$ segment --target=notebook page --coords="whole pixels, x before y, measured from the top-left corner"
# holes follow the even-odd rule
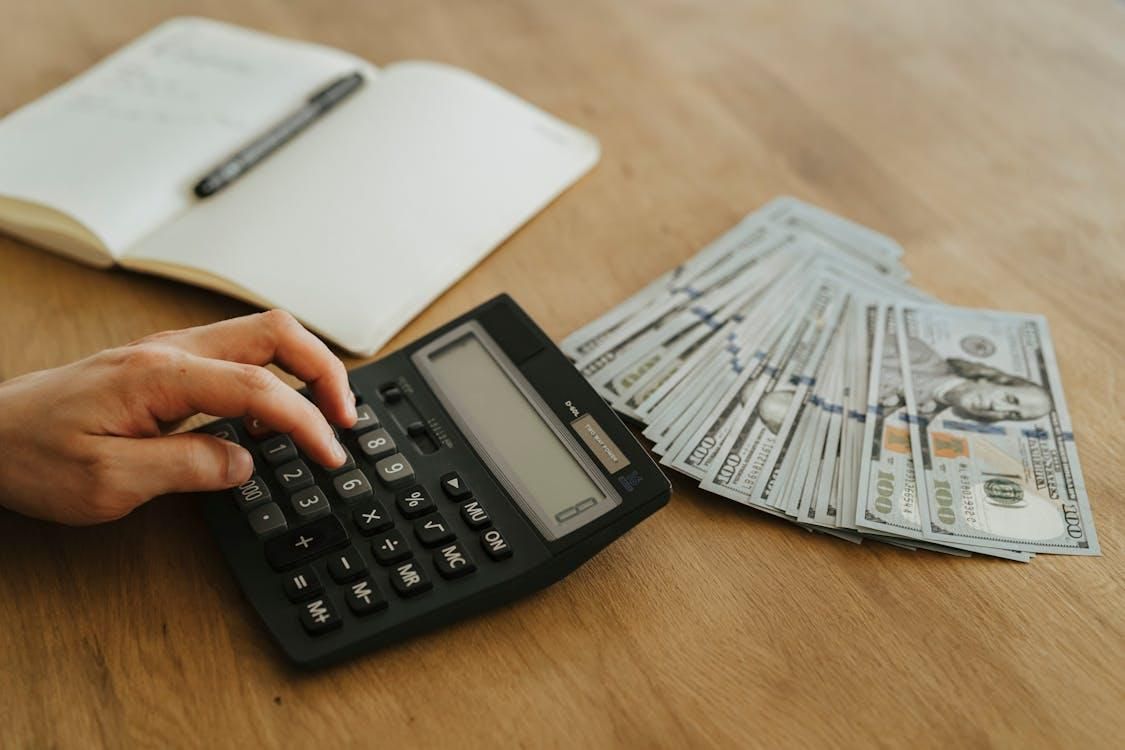
[[[309,94],[338,76],[359,68],[371,73],[373,69],[362,60],[328,48],[286,40],[205,19],[179,18],[162,24],[51,93],[0,120],[0,196],[44,204],[71,216],[90,229],[116,257],[135,241],[196,203],[190,189],[207,171],[302,104]]]
[[[223,284],[168,270],[175,266],[199,269],[242,288],[238,296],[287,308],[308,325],[353,352],[372,353],[451,284],[595,163],[599,154],[596,140],[474,75],[442,65],[412,62],[388,65],[374,81],[241,180],[164,227],[128,253],[127,265],[225,289]]]

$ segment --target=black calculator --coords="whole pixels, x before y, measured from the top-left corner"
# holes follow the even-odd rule
[[[244,445],[255,457],[253,478],[233,491],[210,494],[204,506],[208,521],[242,589],[285,654],[299,666],[321,666],[429,630],[519,598],[559,580],[669,500],[671,486],[637,441],[559,350],[510,297],[502,294],[392,355],[349,372],[359,417],[354,429],[339,431],[349,458],[341,468],[329,471],[305,458],[286,434],[254,439],[235,421],[218,421],[200,429]]]

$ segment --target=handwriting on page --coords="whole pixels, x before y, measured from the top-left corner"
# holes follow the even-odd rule
[[[67,103],[71,113],[126,121],[192,127],[215,126],[226,129],[245,129],[249,124],[246,109],[215,106],[243,87],[253,87],[261,76],[271,74],[257,61],[246,57],[244,51],[219,48],[206,34],[201,38],[191,26],[171,28],[148,44],[135,47],[92,72],[79,93]]]
[[[0,177],[0,190],[63,211],[88,227],[117,255],[193,204],[192,186],[221,160],[272,125],[324,83],[357,66],[356,60],[342,53],[197,18],[170,19],[47,96],[4,118],[0,130],[0,161],[6,166]],[[100,189],[88,189],[94,178]]]

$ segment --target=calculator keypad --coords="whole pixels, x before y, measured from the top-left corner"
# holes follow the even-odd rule
[[[313,474],[306,463],[301,460],[294,460],[279,467],[275,473],[278,483],[289,493],[311,486],[314,482]]]
[[[300,618],[303,626],[309,633],[315,635],[330,631],[342,625],[342,619],[331,602],[326,598],[318,598],[303,605],[300,609]]]
[[[218,421],[209,424],[201,428],[201,431],[232,443],[239,444],[239,439],[237,433],[232,425],[226,422]]]
[[[371,535],[394,527],[394,521],[380,502],[372,500],[356,508],[353,512],[353,520],[360,532],[365,535]]]
[[[488,555],[495,560],[501,560],[512,556],[512,549],[505,538],[498,529],[492,528],[485,531],[481,534],[481,543]]]
[[[474,529],[479,529],[490,525],[491,519],[487,512],[483,507],[478,500],[473,499],[463,503],[460,507],[460,513],[467,525]]]
[[[233,491],[236,502],[243,510],[248,510],[260,505],[268,503],[272,500],[269,488],[259,475],[255,475]]]
[[[411,422],[402,434],[391,434],[395,421],[383,422],[373,407],[358,399],[356,426],[338,432],[348,457],[343,466],[332,469],[311,465],[287,434],[248,440],[260,472],[234,491],[234,501],[263,545],[268,564],[279,572],[281,592],[309,636],[321,636],[345,625],[349,618],[367,618],[395,606],[384,592],[394,590],[393,599],[413,599],[433,589],[436,581],[453,583],[477,573],[480,548],[492,560],[504,560],[513,552],[461,472],[451,471],[420,481],[404,449],[425,450],[417,446],[416,435],[428,433],[423,422]],[[238,431],[227,423],[216,423],[207,431],[238,443]],[[380,390],[384,405],[398,403],[405,395],[393,384]],[[460,537],[450,518],[460,529],[467,527],[476,533]]]
[[[261,443],[260,450],[264,458],[271,464],[276,466],[298,459],[298,452],[291,438],[286,435],[279,435]]]
[[[322,490],[318,487],[313,486],[299,491],[293,494],[291,500],[293,509],[298,518],[304,521],[309,521],[322,516],[327,515],[331,512],[329,503]]]
[[[395,566],[392,570],[391,579],[392,585],[400,596],[407,598],[419,595],[432,588],[432,583],[425,572],[415,560],[409,560]]]
[[[395,441],[387,430],[383,428],[378,428],[362,434],[358,438],[360,449],[365,455],[374,460],[395,454],[398,449]]]
[[[296,603],[318,596],[323,592],[323,587],[317,574],[313,568],[307,566],[289,574],[284,578],[283,587],[286,595],[289,600]]]
[[[396,503],[400,513],[411,520],[434,510],[435,506],[429,495],[421,485],[415,485],[397,494]]]
[[[354,547],[349,547],[331,555],[328,560],[328,572],[337,583],[343,583],[359,577],[366,573],[366,565],[359,553]]]
[[[450,472],[440,477],[440,483],[445,494],[452,499],[456,500],[469,497],[473,494],[467,483],[457,472]]]
[[[343,448],[346,459],[342,465],[328,470],[332,474],[338,474],[350,471],[356,468],[355,460],[351,452],[347,448]]]
[[[264,546],[267,560],[276,570],[286,570],[319,557],[327,552],[338,548],[347,544],[348,536],[343,526],[335,516],[330,514],[311,523],[290,530],[267,541]]]
[[[415,477],[413,467],[405,456],[401,453],[396,453],[378,461],[375,466],[377,476],[387,487],[394,488],[407,485],[414,481]]]
[[[414,528],[418,540],[426,547],[433,547],[455,539],[455,534],[440,513],[433,513],[415,521]]]
[[[373,490],[365,474],[360,469],[354,469],[333,479],[333,484],[336,494],[344,500],[350,503],[372,496]]]
[[[389,565],[409,559],[414,554],[405,538],[398,530],[391,530],[375,538],[372,542],[372,550],[376,560],[381,565]]]
[[[366,404],[359,404],[356,408],[357,418],[356,422],[351,429],[352,432],[361,433],[380,426],[380,421],[371,407]]]
[[[459,578],[472,573],[476,570],[476,566],[470,555],[460,543],[455,542],[439,548],[433,556],[435,566],[443,577],[447,579]]]
[[[345,598],[348,608],[354,613],[361,616],[371,614],[387,608],[388,602],[381,594],[377,586],[369,576],[350,584],[346,587]]]
[[[247,520],[256,536],[260,539],[267,539],[284,532],[287,528],[287,522],[279,506],[275,503],[269,502],[254,508],[247,513]]]

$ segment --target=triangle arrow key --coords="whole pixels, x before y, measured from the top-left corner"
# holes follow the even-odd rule
[[[470,496],[472,493],[466,482],[455,472],[451,472],[442,476],[440,480],[444,493],[451,498],[458,499]]]

